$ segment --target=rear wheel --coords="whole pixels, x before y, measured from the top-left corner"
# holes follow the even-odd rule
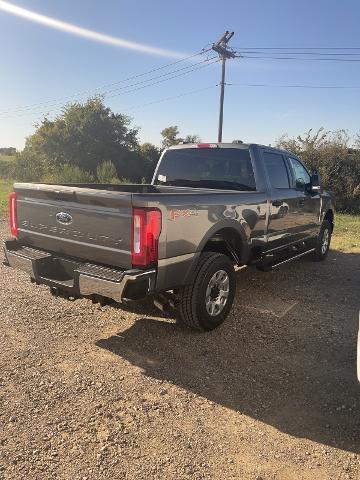
[[[315,249],[313,256],[314,261],[321,261],[325,260],[329,250],[331,239],[332,230],[331,225],[329,221],[325,219],[322,224],[321,229],[319,235],[316,240]]]
[[[206,252],[201,255],[195,274],[194,282],[190,286],[183,287],[179,293],[178,314],[180,320],[185,324],[191,328],[204,331],[211,330],[223,323],[231,308],[234,298],[236,285],[234,268],[232,263],[227,256],[219,253],[210,252]]]

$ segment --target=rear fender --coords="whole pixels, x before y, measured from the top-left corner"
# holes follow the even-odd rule
[[[235,221],[225,220],[218,222],[208,231],[199,244],[195,257],[184,279],[184,284],[189,284],[192,282],[199,258],[208,243],[225,229],[228,233],[232,231],[239,241],[240,245],[240,251],[235,252],[239,260],[239,264],[246,264],[250,256],[251,247],[244,227],[240,223]]]

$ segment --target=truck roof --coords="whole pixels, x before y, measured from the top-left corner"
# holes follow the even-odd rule
[[[286,150],[277,148],[272,146],[255,143],[241,143],[235,142],[233,143],[205,142],[203,143],[183,143],[169,147],[167,148],[172,150],[174,149],[197,148],[231,148],[248,149],[251,147],[257,147],[264,148],[275,151],[285,153],[296,157],[293,153]]]

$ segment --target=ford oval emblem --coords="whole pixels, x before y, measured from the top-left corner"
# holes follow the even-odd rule
[[[56,214],[56,218],[57,222],[64,225],[68,225],[71,224],[73,219],[71,215],[65,212],[60,212]]]

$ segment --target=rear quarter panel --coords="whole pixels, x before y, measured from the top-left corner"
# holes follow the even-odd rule
[[[172,288],[182,284],[189,274],[195,259],[204,247],[207,241],[217,232],[223,228],[232,228],[239,232],[243,240],[244,254],[253,243],[259,242],[264,236],[268,206],[266,193],[255,192],[203,191],[198,193],[180,194],[142,195],[133,197],[134,205],[153,207],[159,208],[162,213],[162,229],[159,241],[159,257],[158,288]]]

